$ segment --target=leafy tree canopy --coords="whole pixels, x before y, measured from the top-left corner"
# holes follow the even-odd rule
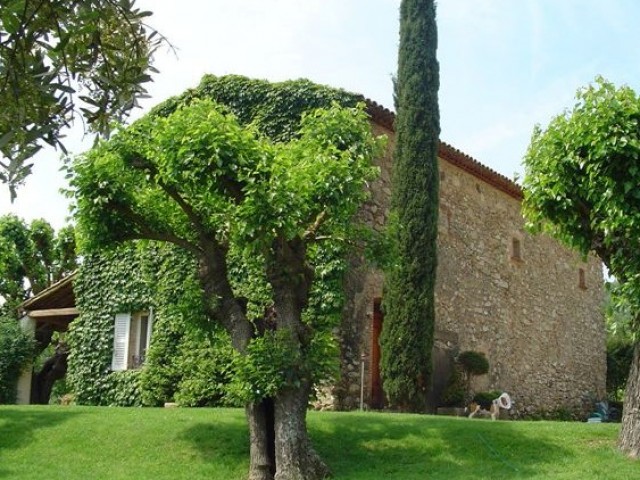
[[[149,115],[77,159],[72,165],[73,177],[71,183],[75,196],[82,247],[89,250],[126,240],[141,238],[173,242],[198,255],[198,232],[192,222],[223,244],[238,243],[259,253],[268,250],[280,235],[288,239],[316,235],[320,226],[325,230],[348,222],[364,194],[363,183],[371,174],[371,168],[364,162],[375,150],[374,143],[361,142],[366,116],[362,110],[344,110],[337,108],[305,116],[300,137],[288,143],[272,143],[252,129],[239,125],[233,115],[227,114],[211,100],[197,99],[166,117]]]
[[[30,296],[39,292],[69,273],[76,269],[75,238],[73,227],[68,226],[60,230],[57,235],[49,223],[41,219],[35,220],[29,225],[14,215],[0,216],[0,295],[5,302],[0,308],[3,314],[13,317],[17,314],[16,307]]]
[[[275,141],[260,134],[255,126],[241,126],[234,115],[208,98],[184,97],[169,102],[71,163],[71,193],[74,197],[82,248],[92,250],[138,238],[172,243],[191,253],[196,260],[206,315],[226,328],[234,348],[244,356],[248,404],[247,414],[252,438],[250,478],[318,478],[325,478],[328,469],[313,450],[306,432],[305,414],[311,388],[316,378],[313,370],[326,346],[327,324],[305,315],[316,274],[323,274],[314,262],[313,253],[325,240],[344,236],[365,194],[365,185],[375,172],[370,162],[380,151],[380,143],[372,135],[364,107],[344,108],[336,105],[304,114],[299,129],[289,132],[288,139]],[[260,318],[250,318],[243,293],[231,275],[240,263],[270,287],[271,305]],[[267,445],[277,445],[274,453]]]
[[[574,108],[554,118],[546,129],[536,128],[525,158],[524,199],[524,212],[532,228],[545,231],[585,254],[592,251],[599,256],[620,284],[615,294],[622,304],[627,305],[632,315],[634,332],[640,325],[640,200],[640,100],[632,89],[625,86],[618,88],[602,78],[597,78],[595,83],[579,91]],[[637,413],[640,408],[640,345],[636,345],[633,355],[626,355],[631,362],[624,400],[624,406],[619,445],[622,451],[634,458],[640,457],[640,439]]]
[[[0,180],[9,186],[12,198],[16,196],[16,188],[30,174],[32,165],[29,160],[42,146],[43,142],[64,150],[61,132],[79,114],[90,130],[99,134],[108,134],[112,119],[122,120],[146,93],[144,85],[151,80],[150,73],[157,71],[151,65],[151,56],[163,39],[143,22],[151,13],[136,9],[135,0],[0,0],[0,7],[0,128]]]
[[[524,198],[523,208],[530,226],[535,230],[544,230],[584,254],[593,251],[600,257],[620,285],[616,290],[624,297],[633,312],[640,312],[640,257],[637,253],[640,245],[640,100],[634,91],[626,86],[619,88],[599,77],[595,83],[579,91],[574,108],[554,118],[546,129],[536,127],[525,159]]]

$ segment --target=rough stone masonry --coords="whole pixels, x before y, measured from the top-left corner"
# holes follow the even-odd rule
[[[440,207],[438,252],[436,341],[434,347],[434,376],[430,401],[430,408],[436,408],[451,371],[453,357],[461,351],[473,350],[485,353],[490,363],[490,373],[477,378],[472,386],[475,391],[498,390],[508,392],[515,401],[514,415],[523,415],[563,409],[578,413],[588,410],[594,399],[604,398],[606,377],[605,332],[603,312],[603,272],[601,262],[593,256],[585,260],[546,235],[532,235],[525,231],[520,209],[522,193],[518,185],[443,142],[439,151],[440,182]],[[354,255],[345,283],[347,299],[340,335],[342,351],[342,376],[325,405],[337,408],[357,408],[362,394],[367,408],[384,407],[384,395],[380,381],[378,335],[384,319],[381,309],[383,273]],[[389,136],[387,152],[379,161],[381,176],[371,187],[371,197],[360,213],[361,219],[378,230],[387,223],[391,190],[391,166],[394,138],[392,113],[370,101],[369,106],[374,132]],[[364,386],[360,382],[364,370]]]

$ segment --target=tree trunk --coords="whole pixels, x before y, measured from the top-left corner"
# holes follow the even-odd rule
[[[636,459],[640,457],[640,341],[635,347],[629,375],[625,392],[622,420],[622,427],[619,439],[619,447],[621,451],[630,457]]]
[[[33,376],[31,390],[31,403],[45,405],[49,403],[54,383],[58,380],[64,378],[67,370],[67,362],[68,352],[66,345],[59,343],[56,347],[54,354],[45,361],[40,371]]]
[[[250,463],[249,480],[273,480],[275,472],[275,441],[274,418],[274,404],[272,399],[267,398],[259,402],[250,403],[246,408],[246,414],[249,427],[250,437]]]
[[[331,474],[329,469],[312,447],[306,428],[306,414],[308,405],[309,391],[308,384],[296,389],[291,389],[280,392],[275,400],[275,441],[276,471],[275,480],[318,480],[326,478]]]
[[[320,480],[329,476],[330,471],[311,446],[306,427],[306,414],[311,386],[309,378],[299,378],[299,387],[286,389],[273,398],[249,404],[245,409],[250,433],[250,459],[249,480]],[[303,347],[308,341],[308,332],[301,318],[302,310],[307,303],[313,272],[306,264],[306,247],[300,238],[288,242],[284,239],[277,239],[274,243],[275,254],[268,268],[268,277],[274,291],[274,306],[277,323],[276,328],[290,331],[300,353],[304,358]],[[252,323],[248,321],[228,281],[225,252],[214,242],[203,242],[202,248],[203,252],[199,260],[199,277],[203,290],[205,305],[211,317],[219,321],[231,335],[233,347],[242,354],[246,352],[247,345],[256,332]]]
[[[306,415],[311,387],[311,382],[304,369],[292,364],[291,369],[297,370],[297,387],[291,386],[280,391],[274,399],[275,441],[276,480],[318,480],[326,478],[331,474],[329,469],[312,447],[306,428]],[[268,264],[268,279],[273,288],[274,305],[277,318],[277,329],[289,331],[302,359],[312,332],[303,324],[301,316],[302,310],[306,307],[314,271],[306,264],[306,246],[300,237],[289,241],[282,238],[274,242],[274,256]]]

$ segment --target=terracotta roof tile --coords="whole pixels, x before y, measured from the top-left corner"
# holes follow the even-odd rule
[[[520,186],[505,176],[498,173],[470,156],[450,145],[441,141],[438,154],[440,158],[465,171],[473,175],[499,190],[509,195],[518,200],[522,200],[523,196],[522,190]],[[370,99],[365,99],[367,110],[373,121],[389,130],[394,131],[395,114],[390,110]]]

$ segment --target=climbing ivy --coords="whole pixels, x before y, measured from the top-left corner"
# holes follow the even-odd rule
[[[342,284],[346,250],[344,243],[326,241],[314,246],[312,254],[316,275],[305,319],[317,332],[308,346],[307,359],[296,367],[297,371],[282,372],[289,360],[277,361],[287,356],[284,335],[267,335],[249,347],[257,354],[238,357],[231,349],[225,333],[216,328],[205,316],[193,258],[169,245],[158,245],[146,242],[133,243],[86,257],[75,284],[77,302],[82,315],[71,325],[70,377],[78,403],[106,405],[158,405],[171,400],[190,406],[231,405],[258,396],[263,392],[275,392],[286,382],[309,376],[317,382],[332,377],[338,370],[337,344],[332,329],[338,326],[344,300]],[[263,134],[277,141],[289,141],[298,129],[303,112],[337,103],[343,106],[355,106],[363,97],[303,80],[274,83],[237,76],[215,77],[207,74],[196,88],[163,102],[152,111],[152,115],[165,116],[195,99],[210,98],[231,111],[242,124],[251,125]],[[154,308],[153,337],[144,368],[137,371],[111,372],[114,318],[116,313],[144,310]],[[230,273],[236,295],[247,300],[248,318],[253,319],[263,316],[270,305],[271,292],[261,268],[264,263],[251,252],[233,250],[230,254]]]
[[[211,405],[221,403],[223,389],[214,390],[202,380],[203,376],[210,380],[220,377],[216,385],[228,384],[228,376],[221,376],[232,362],[230,352],[222,347],[224,340],[218,338],[223,333],[212,331],[207,338],[195,334],[201,331],[193,326],[203,321],[199,287],[194,279],[195,264],[187,254],[170,246],[143,242],[124,245],[113,250],[87,256],[74,284],[78,307],[82,314],[71,326],[69,337],[71,348],[69,360],[69,379],[79,404],[132,406],[161,404],[167,401],[178,400],[187,405]],[[111,372],[114,320],[116,313],[150,310],[154,311],[153,338],[144,367],[139,370]],[[206,366],[202,362],[204,358],[212,359]]]
[[[179,96],[173,97],[154,108],[151,113],[164,116],[174,112],[180,105],[187,104],[196,99],[208,98],[227,108],[242,125],[253,125],[264,135],[275,141],[283,142],[291,140],[299,130],[303,113],[319,108],[328,108],[334,102],[344,107],[353,107],[365,99],[361,95],[317,84],[303,79],[272,83],[265,80],[258,80],[236,75],[218,77],[211,75],[204,75],[198,87],[188,90]]]
[[[144,275],[151,270],[144,264],[153,260],[149,253],[145,252],[142,245],[133,244],[116,250],[104,252],[99,255],[88,255],[74,282],[77,306],[81,313],[80,317],[71,323],[68,339],[70,345],[69,364],[69,381],[75,393],[77,403],[103,405],[112,403],[115,398],[129,397],[129,395],[113,395],[111,391],[119,389],[118,377],[125,377],[118,372],[111,372],[114,318],[117,313],[146,310],[153,306],[150,279]]]

